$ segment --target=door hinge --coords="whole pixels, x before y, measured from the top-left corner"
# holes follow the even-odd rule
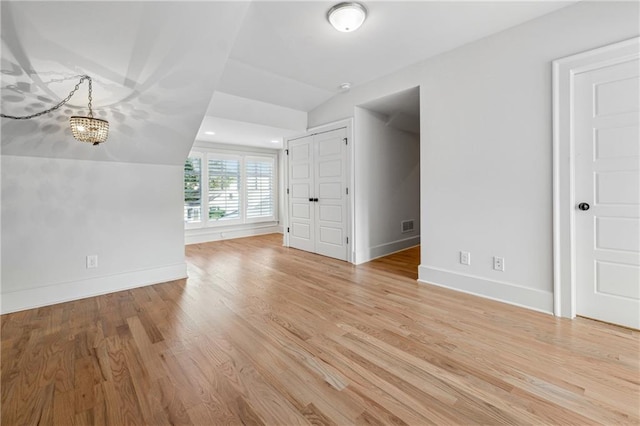
[[[288,226],[287,231],[288,234],[290,232],[290,228]]]
[[[343,138],[343,140],[346,146],[347,144],[348,146],[348,140],[345,136],[345,138]]]
[[[286,191],[287,194],[289,194],[289,188],[287,188]]]
[[[349,244],[349,237],[346,237],[346,244]]]
[[[288,157],[289,154],[289,149],[285,149],[285,152]]]
[[[350,194],[349,193],[349,190],[347,186],[346,191],[346,195]]]

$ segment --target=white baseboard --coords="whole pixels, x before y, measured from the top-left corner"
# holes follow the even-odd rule
[[[371,247],[361,251],[356,251],[356,260],[355,264],[365,263],[380,257],[386,256],[415,246],[420,245],[420,235],[404,239]]]
[[[268,225],[263,225],[235,228],[218,228],[190,229],[185,231],[185,245],[204,243],[216,241],[254,236],[275,233],[283,233],[283,226],[276,224],[270,224]]]
[[[186,262],[179,263],[155,268],[135,271],[82,280],[50,285],[41,287],[15,291],[2,294],[0,305],[0,313],[3,314],[30,309],[86,298],[149,285],[187,278]]]
[[[490,299],[549,314],[553,314],[553,292],[533,289],[516,285],[511,283],[496,281],[437,268],[419,265],[419,283],[430,284]]]

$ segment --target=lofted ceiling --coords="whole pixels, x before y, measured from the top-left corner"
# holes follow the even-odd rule
[[[72,104],[59,113],[27,121],[2,120],[2,152],[6,154],[170,164],[181,164],[195,139],[275,148],[273,140],[306,130],[306,113],[339,93],[338,86],[345,81],[358,86],[422,60],[561,8],[576,1],[466,1],[365,1],[370,16],[358,32],[338,33],[327,23],[326,12],[335,2],[256,1],[252,2],[180,1],[134,2],[70,1],[16,2],[2,0],[1,108],[4,114],[20,115],[43,109],[65,97],[75,83],[73,76],[86,73],[94,78],[94,106],[98,117],[109,119],[112,129],[108,143],[97,148],[74,142],[65,123],[69,114],[85,110],[86,90],[72,99]]]
[[[172,2],[19,2],[1,1],[1,106],[3,114],[24,115],[49,108],[67,95],[77,82],[79,74],[88,74],[94,79],[93,104],[96,116],[110,121],[110,134],[107,142],[97,147],[74,141],[67,124],[69,115],[87,114],[87,84],[59,111],[29,120],[2,119],[2,154],[43,157],[158,164],[184,164],[222,73],[247,9],[248,3]]]
[[[257,1],[250,5],[230,56],[231,66],[226,68],[219,89],[242,96],[240,86],[248,85],[260,100],[294,108],[302,102],[298,98],[290,99],[291,93],[280,88],[261,84],[261,79],[276,76],[290,80],[294,84],[307,86],[301,97],[310,101],[321,101],[321,90],[328,96],[335,94],[341,82],[349,82],[356,86],[393,72],[422,60],[550,12],[571,3],[550,1],[364,1],[368,10],[368,17],[362,27],[355,32],[343,33],[334,30],[326,19],[327,10],[336,2],[292,1]],[[318,105],[304,104],[308,111]],[[242,84],[249,76],[252,81]]]
[[[368,11],[368,18],[360,29],[351,33],[342,33],[333,29],[327,21],[325,12],[338,1],[255,1],[249,7],[217,90],[232,95],[307,112],[340,93],[339,84],[349,82],[354,87],[368,82],[430,57],[551,12],[576,1],[394,1],[364,1]],[[207,141],[206,131],[215,131],[204,121],[198,137]],[[267,139],[255,137],[250,144],[273,147]],[[227,139],[228,142],[244,143],[242,139]],[[238,121],[235,126],[242,128],[244,122]],[[229,109],[226,105],[218,103],[218,107]],[[389,116],[397,116],[397,112],[388,112]],[[410,102],[404,109],[411,108]],[[218,101],[214,97],[212,105]]]

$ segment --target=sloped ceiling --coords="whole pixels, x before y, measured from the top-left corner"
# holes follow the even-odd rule
[[[325,17],[328,9],[340,1],[256,1],[251,4],[230,57],[235,63],[261,70],[263,74],[277,75],[334,94],[342,82],[349,82],[356,86],[393,72],[430,57],[561,8],[576,1],[466,1],[448,0],[440,1],[362,0],[368,11],[367,18],[361,28],[351,33],[341,33],[332,28]],[[225,83],[220,90],[232,89],[233,77],[225,72]]]
[[[346,81],[358,86],[422,60],[553,11],[576,1],[365,1],[369,17],[360,30],[352,33],[338,33],[327,22],[326,13],[334,1],[194,1],[150,1],[146,2],[120,1],[23,2],[2,0],[1,108],[4,114],[22,115],[48,108],[69,93],[82,73],[94,78],[93,104],[97,116],[111,121],[109,142],[96,148],[73,140],[67,125],[69,115],[86,113],[86,83],[62,111],[28,121],[1,120],[2,154],[165,164],[182,164],[194,140],[224,125],[215,141],[270,146],[273,131],[298,132],[305,130],[299,118],[339,93],[338,85]],[[246,110],[274,111],[280,108],[285,119],[268,114],[255,121],[245,115]],[[275,118],[271,123],[263,120],[268,116]]]
[[[22,115],[46,109],[65,97],[77,82],[76,75],[87,74],[93,78],[93,103],[95,116],[109,120],[112,128],[107,143],[97,147],[73,141],[67,122],[70,115],[87,115],[87,83],[61,111],[31,120],[2,120],[2,154],[46,157],[163,164],[182,164],[190,149],[226,63],[249,3],[237,2],[2,2],[2,54],[0,68],[2,75],[1,105],[3,114]]]
[[[368,12],[368,18],[359,30],[351,33],[338,33],[328,23],[326,17],[327,10],[338,1],[255,1],[249,7],[218,88],[217,92],[307,112],[311,111],[334,96],[340,96],[339,84],[347,82],[356,87],[430,57],[524,22],[566,6],[577,1],[453,1],[385,1],[363,0]],[[224,138],[229,142],[246,143],[244,138],[233,138],[234,134],[247,135],[246,129],[236,132],[218,132],[219,123],[214,120],[204,120],[198,138],[207,140],[206,131],[216,131],[216,138]],[[227,115],[240,115],[235,105],[228,104],[215,95],[208,111],[225,110]],[[268,138],[253,132],[252,144],[270,147]],[[239,121],[236,126],[245,127]]]

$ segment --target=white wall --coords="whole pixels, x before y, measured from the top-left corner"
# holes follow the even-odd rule
[[[182,215],[182,182],[183,166],[154,165],[12,156],[3,155],[1,159],[2,177],[2,258],[1,305],[3,313],[56,303],[186,277]],[[98,268],[86,269],[86,255],[98,255]]]
[[[635,2],[582,2],[422,62],[387,77],[353,89],[350,93],[332,99],[309,114],[310,126],[354,115],[354,106],[399,90],[421,85],[421,227],[422,255],[419,276],[421,280],[552,313],[552,145],[551,60],[637,36],[639,31],[639,4]],[[506,272],[492,271],[493,255],[505,257]],[[464,266],[458,263],[458,250],[471,251],[472,266]]]
[[[386,126],[387,117],[363,108],[356,107],[355,112],[354,172],[355,182],[355,234],[356,254],[355,263],[359,263],[419,244],[420,204],[420,141],[418,135],[405,132]],[[415,231],[408,233],[401,233],[401,220],[415,220]]]

